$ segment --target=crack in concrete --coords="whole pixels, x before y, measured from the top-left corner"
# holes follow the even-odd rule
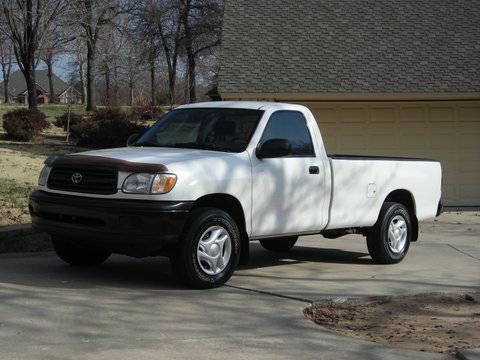
[[[236,289],[255,293],[260,294],[276,297],[292,300],[297,301],[304,303],[309,303],[309,304],[313,303],[313,300],[298,297],[286,295],[279,294],[267,291],[253,289],[244,287],[226,284],[224,286]]]
[[[448,244],[448,246],[464,255],[465,255],[472,258],[476,260],[479,260],[480,262],[480,258],[478,258],[466,252],[461,250],[454,246],[450,244]]]

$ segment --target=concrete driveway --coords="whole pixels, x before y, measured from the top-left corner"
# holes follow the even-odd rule
[[[226,287],[204,291],[189,290],[172,282],[168,260],[160,258],[137,260],[115,255],[99,269],[76,269],[65,265],[53,255],[5,255],[0,258],[0,359],[7,359],[127,359],[198,358],[202,359],[301,358],[336,359],[446,359],[446,355],[400,350],[331,334],[303,318],[302,309],[311,301],[325,297],[400,294],[434,291],[467,291],[480,288],[480,216],[472,212],[461,215],[445,214],[440,221],[422,224],[420,241],[413,245],[405,261],[398,265],[382,266],[371,264],[364,240],[356,235],[329,241],[318,236],[304,237],[289,254],[276,256],[263,250],[258,243],[253,243],[251,264],[237,271]]]

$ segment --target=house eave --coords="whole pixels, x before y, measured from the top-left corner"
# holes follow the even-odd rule
[[[455,92],[407,93],[253,93],[219,92],[223,100],[253,100],[280,101],[406,101],[439,100],[480,100],[480,92]]]

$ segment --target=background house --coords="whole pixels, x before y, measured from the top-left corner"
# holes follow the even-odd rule
[[[67,103],[81,103],[81,95],[79,91],[69,85],[57,76],[54,73],[52,77],[55,97],[54,102]],[[9,86],[9,97],[13,103],[14,102],[27,104],[27,88],[24,76],[19,69],[10,75]],[[49,82],[47,74],[47,70],[37,70],[35,73],[35,78],[37,86],[37,101],[39,104],[50,103],[49,94]],[[3,81],[0,84],[0,89],[3,89]]]
[[[327,0],[267,1],[227,0],[226,4],[222,44],[222,58],[218,90],[224,100],[270,100],[304,104],[314,112],[326,142],[327,152],[332,153],[391,155],[434,158],[442,162],[444,174],[444,198],[447,205],[458,206],[480,205],[480,2],[448,0],[442,1],[415,0],[393,1],[387,0],[347,1]]]

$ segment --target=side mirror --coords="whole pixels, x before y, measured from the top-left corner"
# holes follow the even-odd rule
[[[140,135],[138,134],[133,134],[129,136],[126,143],[127,146],[132,146],[140,137]]]
[[[268,158],[276,158],[291,155],[291,145],[288,140],[284,139],[269,139],[257,148],[256,153],[257,158],[261,159]]]

